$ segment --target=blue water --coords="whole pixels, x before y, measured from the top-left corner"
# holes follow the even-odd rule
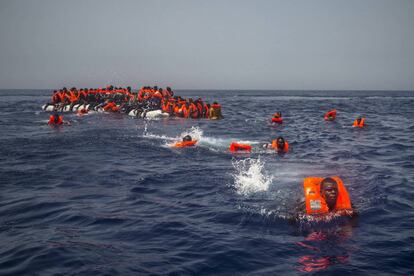
[[[300,275],[304,274],[407,275],[414,273],[414,214],[413,210],[414,156],[414,94],[409,92],[363,91],[176,91],[179,95],[219,101],[223,107],[224,120],[216,121],[171,118],[151,121],[133,118],[122,114],[93,114],[81,117],[65,113],[64,119],[71,121],[71,125],[53,129],[47,125],[48,114],[41,111],[41,105],[49,100],[51,91],[3,90],[0,94],[0,275],[231,275]],[[318,225],[289,219],[292,211],[303,195],[302,180],[309,175],[320,176],[339,175],[347,186],[353,203],[359,214],[356,220]],[[231,141],[267,142],[282,134],[290,144],[290,152],[283,156],[267,152],[232,155],[226,150]],[[187,133],[199,139],[199,146],[187,149],[172,149],[167,146]],[[274,126],[267,121],[276,110],[283,113],[284,125]],[[339,110],[336,122],[326,122],[322,119],[324,112],[332,108]],[[357,115],[365,115],[367,126],[364,130],[350,127]]]

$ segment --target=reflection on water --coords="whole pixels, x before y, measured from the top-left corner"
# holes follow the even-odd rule
[[[311,272],[323,270],[335,265],[347,263],[351,253],[349,241],[352,236],[352,232],[353,228],[356,224],[356,218],[353,218],[344,225],[339,225],[337,221],[328,226],[325,224],[318,225],[318,229],[309,231],[304,240],[296,243],[300,248],[302,255],[298,259],[298,270],[305,272]],[[326,225],[328,228],[323,229]]]

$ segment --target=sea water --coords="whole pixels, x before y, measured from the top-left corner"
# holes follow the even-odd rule
[[[175,91],[177,95],[219,102],[222,106],[224,119],[218,121],[171,118],[156,120],[135,119],[124,114],[91,113],[81,117],[65,112],[64,119],[72,123],[58,128],[47,126],[49,114],[41,111],[41,106],[50,100],[51,90],[2,90],[0,98],[0,275],[165,275],[293,275],[316,271],[360,275],[413,275],[414,213],[414,94],[410,92],[364,91]],[[294,211],[303,198],[303,179],[308,176],[326,176],[337,175],[342,178],[359,215],[352,221],[317,224],[294,220]],[[232,155],[227,149],[232,141],[256,144],[268,142],[281,135],[289,142],[290,150],[285,156],[266,151]],[[196,147],[179,149],[169,147],[188,133],[199,141]],[[334,108],[339,110],[335,122],[323,121],[324,112]],[[365,116],[367,126],[362,129],[353,128],[352,123],[357,116]],[[283,125],[270,124],[270,118],[277,110],[283,113]]]

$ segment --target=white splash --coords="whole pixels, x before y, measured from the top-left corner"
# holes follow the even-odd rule
[[[185,136],[190,135],[194,141],[195,140],[201,141],[200,140],[202,139],[203,135],[203,130],[196,126],[192,126],[191,129],[182,133],[181,133],[180,137],[181,139]]]
[[[273,176],[267,175],[264,171],[264,162],[261,161],[260,158],[256,159],[249,158],[237,161],[233,161],[233,165],[236,171],[233,175],[234,177],[234,186],[238,194],[246,196],[258,192],[267,191],[273,179]]]

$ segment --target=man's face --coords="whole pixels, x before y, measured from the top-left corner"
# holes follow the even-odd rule
[[[324,184],[321,193],[322,191],[322,196],[323,196],[328,205],[333,206],[335,205],[337,200],[338,194],[337,186],[333,183],[329,183],[329,182]]]

